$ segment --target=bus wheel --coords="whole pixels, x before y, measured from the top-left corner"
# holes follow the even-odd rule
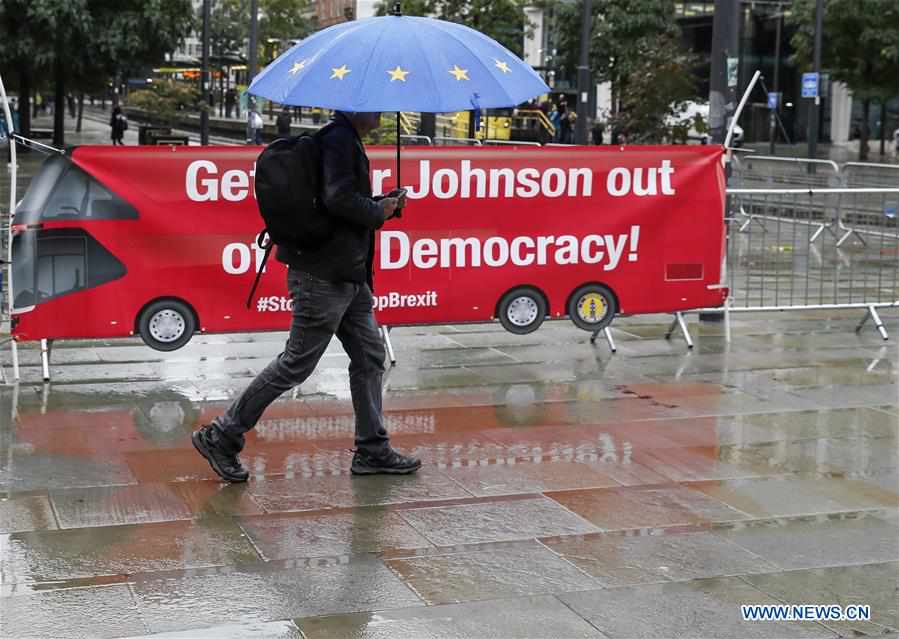
[[[507,331],[517,334],[528,334],[538,329],[545,319],[547,311],[547,305],[541,293],[535,289],[527,287],[520,287],[510,291],[503,296],[498,305],[498,316],[501,324]]]
[[[191,338],[196,329],[196,323],[192,310],[185,304],[176,300],[160,300],[149,305],[141,314],[138,325],[140,334],[145,343],[152,348],[159,351],[174,351],[185,345]]]
[[[602,330],[611,323],[617,311],[617,302],[611,291],[605,286],[594,284],[589,284],[579,288],[572,294],[568,304],[568,314],[575,325],[581,329],[593,332]]]

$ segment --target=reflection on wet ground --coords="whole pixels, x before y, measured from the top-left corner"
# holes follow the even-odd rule
[[[133,340],[55,345],[50,389],[40,385],[39,353],[29,346],[22,350],[24,384],[0,393],[0,637],[330,638],[567,637],[798,637],[887,636],[899,627],[899,350],[872,334],[852,332],[857,316],[810,317],[740,318],[729,346],[718,324],[695,325],[696,352],[662,338],[667,318],[635,318],[615,324],[619,353],[614,356],[565,323],[549,323],[533,336],[514,336],[492,326],[395,330],[400,363],[387,376],[387,424],[397,447],[422,457],[427,466],[417,476],[354,478],[348,474],[354,425],[345,372],[347,360],[335,343],[308,384],[270,406],[242,456],[252,476],[246,485],[223,485],[191,448],[189,432],[216,415],[282,347],[284,334],[203,336],[171,355],[151,351]],[[742,622],[741,603],[870,604],[869,621]]]

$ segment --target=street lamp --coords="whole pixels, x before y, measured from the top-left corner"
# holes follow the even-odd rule
[[[203,0],[202,13],[202,58],[201,81],[200,143],[204,146],[209,144],[209,96],[210,84],[209,61],[210,11],[210,0]]]
[[[587,144],[587,110],[589,109],[590,83],[589,54],[592,25],[592,5],[591,0],[583,0],[582,26],[580,48],[580,59],[577,73],[578,95],[578,104],[583,108],[575,109],[580,111],[579,116],[576,121],[575,134],[575,142],[580,145]]]

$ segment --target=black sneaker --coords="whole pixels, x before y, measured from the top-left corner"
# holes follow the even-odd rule
[[[414,457],[403,455],[393,449],[388,449],[387,453],[377,456],[372,456],[359,451],[355,452],[351,467],[351,473],[355,475],[363,475],[386,474],[402,475],[414,473],[421,467],[421,461]]]
[[[230,482],[247,482],[250,473],[243,467],[236,453],[227,451],[211,437],[213,427],[208,425],[192,433],[192,442],[197,451],[207,460],[214,471],[223,479]]]

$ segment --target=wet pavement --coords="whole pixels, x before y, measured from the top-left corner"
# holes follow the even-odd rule
[[[247,485],[223,485],[191,448],[189,432],[216,415],[283,346],[284,333],[196,337],[187,347],[170,355],[151,351],[135,340],[57,343],[53,351],[52,386],[41,385],[38,350],[22,349],[24,384],[0,392],[0,637],[354,638],[543,637],[883,637],[899,629],[899,350],[873,333],[852,331],[858,314],[800,314],[735,318],[733,343],[725,343],[722,324],[691,322],[697,348],[663,339],[667,317],[616,320],[617,355],[565,322],[550,322],[531,336],[515,336],[489,325],[394,330],[399,363],[387,376],[385,406],[395,446],[422,457],[426,465],[416,477],[350,477],[353,422],[343,352],[333,343],[309,383],[273,404],[249,439],[243,458],[252,475]],[[740,604],[870,604],[870,621],[743,622]]]
[[[52,353],[52,385],[42,385],[39,352],[32,344],[21,349],[23,384],[0,389],[0,638],[332,639],[829,637],[899,637],[899,349],[872,331],[854,332],[859,312],[795,312],[787,314],[734,316],[732,343],[725,342],[722,324],[690,322],[697,347],[689,352],[681,339],[664,340],[669,317],[626,318],[614,322],[617,355],[566,322],[548,322],[532,336],[514,336],[493,325],[397,329],[392,334],[400,362],[386,376],[386,422],[397,448],[419,455],[426,464],[416,477],[350,477],[353,426],[344,353],[332,343],[312,379],[268,408],[242,457],[252,476],[247,485],[223,485],[191,447],[190,432],[217,415],[282,348],[286,333],[198,337],[176,353],[153,352],[136,339],[56,343]],[[740,604],[870,604],[868,621],[743,622]],[[77,141],[104,141],[107,127],[91,124]],[[33,153],[20,161],[25,180],[37,161]],[[895,312],[883,311],[889,331],[899,330]],[[0,351],[0,362],[9,374],[8,351]]]

